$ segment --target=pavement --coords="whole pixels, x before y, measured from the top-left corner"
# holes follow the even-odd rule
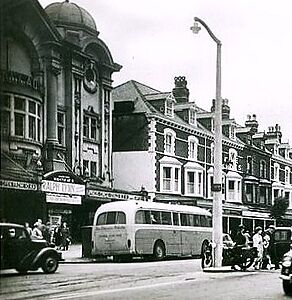
[[[62,255],[62,257],[64,260],[59,263],[93,263],[99,261],[101,261],[94,258],[92,258],[82,257],[82,245],[80,244],[73,244],[69,246],[69,250],[65,251],[61,251]]]
[[[69,246],[69,250],[65,251],[61,251],[62,253],[62,258],[65,259],[59,263],[67,264],[66,263],[70,264],[75,263],[94,263],[104,261],[104,262],[109,260],[105,259],[100,259],[94,258],[82,257],[82,244],[73,244]],[[231,266],[225,266],[221,267],[211,267],[203,269],[203,272],[210,273],[222,273],[235,272],[235,270],[231,270]]]

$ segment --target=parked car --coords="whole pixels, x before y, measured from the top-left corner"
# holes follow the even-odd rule
[[[285,294],[291,296],[292,294],[292,249],[285,254],[282,260],[281,274],[280,277],[282,279],[283,289]],[[292,247],[292,245],[289,246]]]
[[[275,227],[273,234],[272,232],[270,243],[271,243],[270,248],[271,260],[274,265],[275,263],[275,267],[278,268],[279,267],[279,263],[281,262],[284,255],[286,253],[290,250],[292,228],[290,227]]]
[[[36,270],[40,268],[46,273],[54,273],[58,268],[59,262],[62,258],[61,254],[48,244],[46,240],[36,240],[31,238],[24,226],[10,223],[0,223],[0,232],[1,254],[1,269],[15,269],[21,273],[25,273],[30,270]]]

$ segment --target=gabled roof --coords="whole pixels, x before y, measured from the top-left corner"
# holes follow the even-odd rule
[[[175,113],[173,117],[170,117],[162,113],[155,108],[148,99],[157,100],[157,96],[160,99],[166,99],[172,92],[162,92],[145,85],[134,80],[130,80],[114,88],[112,94],[112,98],[114,102],[119,102],[130,101],[135,102],[135,110],[131,113],[143,113],[141,112],[152,114],[163,119],[182,126],[191,130],[195,130],[199,133],[205,134],[209,136],[214,136],[214,134],[198,122],[196,127],[186,122],[182,119]],[[240,145],[244,144],[239,140],[233,141],[223,135],[222,140],[229,142],[236,143]],[[203,109],[199,108],[200,112],[205,112]],[[193,101],[189,103],[193,105]]]

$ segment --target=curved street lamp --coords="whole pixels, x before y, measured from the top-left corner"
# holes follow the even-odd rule
[[[215,42],[217,46],[216,76],[216,99],[215,103],[214,126],[214,183],[212,187],[213,195],[213,207],[212,211],[213,219],[213,235],[212,239],[215,244],[213,255],[213,267],[221,267],[222,265],[223,234],[222,229],[222,160],[222,116],[221,112],[222,108],[221,89],[221,49],[222,43],[213,33],[204,21],[196,17],[194,19],[194,25],[190,29],[196,34],[200,31],[201,27],[197,24],[201,24],[207,31],[210,36]]]

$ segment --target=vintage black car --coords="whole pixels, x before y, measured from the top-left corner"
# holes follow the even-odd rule
[[[270,250],[271,260],[274,265],[275,263],[275,267],[277,268],[279,267],[279,263],[281,262],[284,255],[286,253],[290,250],[291,238],[292,227],[276,227],[274,231],[271,236],[270,245]]]
[[[40,268],[46,273],[54,273],[57,269],[62,256],[60,252],[56,251],[53,247],[50,247],[46,240],[35,240],[30,237],[25,227],[17,224],[5,223],[0,223],[1,260],[1,269],[15,269],[21,273],[25,273],[30,270],[36,270]]]
[[[286,295],[292,295],[292,250],[289,250],[284,256],[282,260],[281,274],[280,277],[282,280],[283,285],[283,289]]]

